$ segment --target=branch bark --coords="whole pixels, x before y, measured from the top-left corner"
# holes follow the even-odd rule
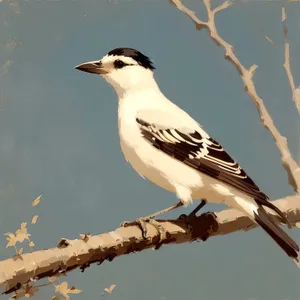
[[[291,89],[292,93],[292,98],[295,103],[297,109],[300,114],[300,86],[296,87],[292,73],[291,69],[290,58],[290,45],[288,41],[288,29],[285,23],[286,21],[286,14],[284,6],[282,9],[282,23],[284,35],[285,43],[285,60],[283,66],[286,72]]]
[[[75,240],[61,239],[57,247],[16,256],[0,262],[0,286],[4,289],[3,293],[8,294],[21,288],[24,284],[36,281],[51,276],[58,276],[80,267],[82,271],[93,263],[101,264],[105,261],[111,261],[116,257],[152,248],[158,249],[162,244],[178,244],[200,240],[204,241],[213,236],[227,234],[239,231],[246,231],[257,227],[251,220],[240,212],[230,209],[215,213],[205,213],[196,218],[191,224],[191,230],[183,220],[158,220],[166,234],[159,242],[159,234],[156,228],[150,224],[147,224],[148,233],[146,241],[142,236],[140,229],[136,226],[122,227],[110,232],[94,236],[85,236]],[[300,195],[284,198],[272,202],[286,214],[292,225],[299,226],[300,218]]]
[[[262,124],[269,130],[281,155],[282,164],[287,173],[289,182],[293,187],[296,193],[300,193],[300,167],[292,156],[288,146],[286,137],[282,136],[276,127],[262,99],[258,95],[254,83],[252,79],[254,75],[257,66],[253,65],[248,69],[244,66],[234,53],[234,47],[224,40],[219,34],[215,25],[215,15],[230,6],[233,3],[226,1],[215,9],[211,8],[210,0],[203,0],[207,12],[208,20],[205,22],[199,19],[194,12],[184,6],[181,0],[168,0],[173,4],[181,11],[187,15],[195,24],[198,30],[205,28],[207,29],[212,40],[219,46],[223,47],[225,51],[225,58],[234,65],[239,73],[244,84],[244,87],[253,102],[256,106],[260,116]]]

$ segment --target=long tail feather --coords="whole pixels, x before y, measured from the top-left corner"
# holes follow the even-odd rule
[[[291,237],[282,229],[275,222],[267,213],[260,203],[258,205],[257,212],[253,212],[254,214],[254,219],[257,224],[260,225],[263,230],[270,235],[275,242],[285,251],[287,255],[293,259],[299,267],[299,248],[295,241],[291,239]]]
[[[258,199],[255,199],[258,205],[265,206],[271,209],[276,212],[276,213],[280,218],[282,223],[286,224],[290,230],[293,227],[287,218],[282,212],[281,210],[274,205],[269,201],[265,201],[263,202]]]

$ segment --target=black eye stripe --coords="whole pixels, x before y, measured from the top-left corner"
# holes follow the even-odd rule
[[[114,66],[116,69],[120,69],[126,66],[130,66],[134,64],[128,64],[121,60],[118,59],[114,61]]]

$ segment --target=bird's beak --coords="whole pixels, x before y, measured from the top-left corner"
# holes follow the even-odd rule
[[[99,74],[104,75],[102,74],[107,74],[109,71],[104,68],[101,62],[102,61],[91,61],[79,65],[74,68],[85,72],[96,74]]]

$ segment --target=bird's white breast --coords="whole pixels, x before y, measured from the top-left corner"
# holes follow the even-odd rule
[[[118,116],[118,120],[120,140],[120,144],[126,160],[129,162],[139,175],[168,190],[175,191],[169,181],[154,167],[157,157],[154,157],[156,149],[146,142],[142,136],[136,121],[136,116],[138,112],[143,106],[147,98],[151,101],[149,97],[154,96],[153,92],[149,91],[150,94],[138,91],[136,92],[124,95],[124,98],[119,99]]]
[[[185,194],[188,202],[192,201],[192,190],[201,188],[203,184],[200,173],[193,169],[178,161],[157,149],[147,142],[142,136],[136,120],[137,113],[147,105],[146,107],[150,109],[159,109],[163,105],[165,101],[159,93],[153,91],[145,92],[137,92],[125,95],[124,98],[119,98],[119,107],[118,109],[120,142],[122,150],[126,159],[141,176],[146,178],[155,184],[169,191],[176,192],[181,191],[181,194]]]
[[[184,112],[183,112],[175,105],[171,103],[158,91],[152,89],[148,90],[136,91],[133,93],[128,93],[119,98],[118,119],[120,142],[122,150],[126,159],[131,165],[142,177],[146,178],[158,186],[169,191],[176,193],[178,198],[186,205],[190,203],[195,199],[206,199],[213,202],[220,203],[225,203],[240,210],[240,206],[235,197],[244,200],[246,196],[241,192],[225,184],[221,184],[218,180],[202,173],[190,167],[159,150],[146,141],[142,135],[139,127],[136,121],[137,116],[141,110],[151,110],[163,111],[167,115],[171,112],[178,116],[187,128],[197,126],[197,123]],[[172,124],[173,120],[167,120],[165,124]],[[196,130],[201,131],[200,127]]]

